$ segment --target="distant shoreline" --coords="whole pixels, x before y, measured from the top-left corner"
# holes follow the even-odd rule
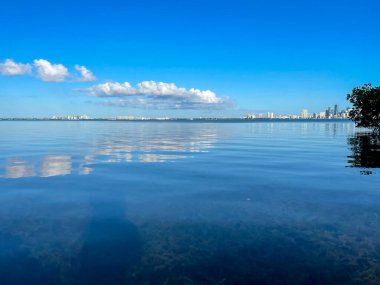
[[[91,121],[117,121],[122,122],[126,121],[126,122],[130,121],[134,122],[139,121],[182,121],[242,121],[246,122],[255,121],[348,121],[351,119],[343,118],[332,118],[328,119],[324,118],[325,119],[317,118],[300,119],[292,118],[273,118],[275,119],[267,118],[256,118],[252,119],[240,118],[167,118],[163,119],[157,118],[146,118],[138,119],[140,118],[130,119],[116,119],[108,118],[86,119],[60,119],[38,118],[0,118],[0,121],[65,121],[63,122],[72,121]]]

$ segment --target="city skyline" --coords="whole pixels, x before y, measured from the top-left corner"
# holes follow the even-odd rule
[[[377,1],[319,1],[311,7],[300,0],[284,1],[197,1],[110,1],[83,1],[79,3],[69,0],[59,6],[44,0],[33,1],[16,0],[2,4],[5,12],[1,20],[8,28],[2,32],[0,62],[0,117],[47,117],[71,114],[87,114],[94,117],[135,116],[158,117],[239,117],[251,113],[299,114],[301,109],[321,110],[333,102],[347,108],[346,96],[354,87],[366,83],[380,84],[376,67],[380,61],[378,51],[380,41],[376,36],[376,12],[380,6]]]
[[[328,107],[325,111],[309,113],[308,109],[302,109],[300,115],[294,114],[277,114],[274,112],[247,114],[243,116],[237,117],[214,117],[210,116],[206,117],[169,117],[171,116],[157,117],[131,116],[125,115],[122,116],[118,115],[110,117],[95,117],[89,116],[85,114],[81,115],[67,115],[61,116],[39,117],[7,117],[0,117],[0,120],[19,119],[24,119],[28,120],[32,119],[41,120],[165,120],[188,119],[349,119],[349,114],[350,108],[339,109],[339,107],[336,103],[333,107]]]

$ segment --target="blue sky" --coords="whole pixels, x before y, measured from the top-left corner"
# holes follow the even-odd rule
[[[4,0],[1,5],[0,30],[0,59],[2,71],[0,78],[0,117],[45,116],[72,114],[87,114],[93,116],[135,115],[140,116],[236,116],[251,112],[299,113],[304,108],[318,112],[336,103],[347,107],[345,96],[354,86],[369,82],[380,85],[380,24],[378,20],[379,1],[326,0],[312,1],[303,0],[217,1],[198,0],[154,1],[95,1],[34,1]],[[10,74],[5,59],[11,59],[17,64],[26,64],[26,69],[18,69],[18,75]],[[95,81],[84,79],[74,65],[83,66],[96,77]],[[68,72],[57,80],[56,65],[61,64]]]

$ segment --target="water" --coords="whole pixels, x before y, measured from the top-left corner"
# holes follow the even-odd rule
[[[0,122],[0,284],[380,284],[380,176],[379,139],[354,128],[349,121],[244,122]]]

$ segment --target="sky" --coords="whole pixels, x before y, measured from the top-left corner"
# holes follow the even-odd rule
[[[335,104],[347,108],[346,94],[356,86],[366,83],[380,85],[380,23],[378,19],[380,0],[237,0],[231,1],[215,0],[132,0],[95,0],[35,1],[3,0],[0,9],[0,117],[41,117],[84,114],[94,117],[133,116],[158,116],[181,117],[210,116],[225,117],[272,111],[276,114],[298,114],[305,108],[312,112],[320,112]]]

